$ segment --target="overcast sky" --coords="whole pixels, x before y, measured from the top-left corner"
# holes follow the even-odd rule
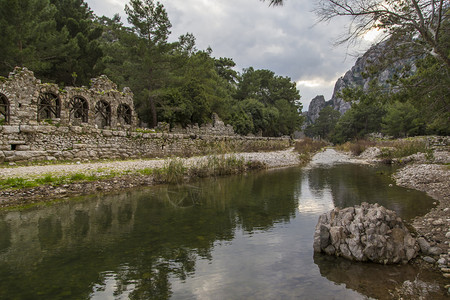
[[[268,7],[268,3],[257,0],[161,0],[172,24],[170,41],[176,41],[179,36],[188,32],[194,34],[198,50],[204,50],[209,46],[213,49],[213,57],[228,57],[235,60],[237,72],[251,66],[257,69],[268,69],[280,76],[287,76],[297,83],[304,109],[308,110],[309,101],[317,95],[324,95],[326,100],[330,100],[336,80],[352,67],[356,59],[355,54],[361,54],[367,45],[358,47],[334,46],[334,42],[347,30],[348,20],[343,19],[335,20],[329,23],[317,23],[317,16],[312,12],[314,8],[314,0],[286,0],[284,6]],[[122,22],[127,23],[124,7],[128,0],[85,0],[96,14],[111,17],[118,12],[122,16]]]

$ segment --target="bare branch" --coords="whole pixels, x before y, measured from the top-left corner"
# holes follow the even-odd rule
[[[352,17],[350,30],[345,38],[341,39],[339,43],[351,42],[360,37],[372,29],[385,29],[391,35],[397,32],[409,33],[416,45],[422,48],[423,53],[429,53],[431,48],[431,53],[435,56],[450,69],[450,60],[447,55],[447,51],[445,46],[440,45],[439,35],[443,21],[443,16],[450,8],[444,4],[444,0],[431,0],[427,1],[413,0],[406,1],[390,0],[317,0],[318,5],[315,11],[321,21],[329,21],[335,17],[348,16]],[[440,4],[436,8],[436,3]]]

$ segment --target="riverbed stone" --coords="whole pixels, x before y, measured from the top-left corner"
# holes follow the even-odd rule
[[[442,253],[442,249],[438,247],[431,247],[428,252],[428,254],[438,256],[436,255],[440,255]]]
[[[420,248],[421,252],[425,254],[428,254],[428,252],[431,246],[430,245],[427,240],[423,237],[419,237],[417,240],[418,243]]]
[[[335,256],[339,256],[356,261],[368,261],[385,264],[402,263],[406,263],[417,255],[420,248],[416,239],[412,237],[409,231],[395,212],[387,209],[377,204],[362,203],[360,206],[351,207],[342,209],[336,208],[320,216],[315,230],[313,247],[315,252],[323,252],[329,255]]]
[[[437,261],[433,258],[428,256],[424,256],[426,257],[423,257],[423,260],[428,263],[433,264]]]

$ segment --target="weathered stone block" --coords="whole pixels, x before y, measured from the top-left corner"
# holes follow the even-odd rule
[[[17,151],[28,151],[32,148],[28,145],[17,145],[16,148]]]
[[[47,152],[43,151],[10,151],[14,154],[12,155],[7,155],[5,161],[11,162],[18,161],[29,161],[38,158],[45,157]]]
[[[2,126],[3,128],[2,133],[7,134],[21,133],[20,132],[20,126],[16,125],[18,126],[10,125],[6,125]]]
[[[39,125],[37,126],[36,127],[36,132],[41,133],[47,134],[52,133],[55,129],[57,127],[43,125]]]
[[[72,133],[81,134],[83,132],[83,128],[79,126],[71,126],[70,129],[70,131],[74,132]]]
[[[76,149],[86,149],[87,147],[87,145],[86,144],[78,143],[74,143],[73,146],[74,151]]]
[[[32,133],[36,132],[36,130],[35,126],[29,125],[21,125],[19,126],[20,128],[20,132],[25,133]]]

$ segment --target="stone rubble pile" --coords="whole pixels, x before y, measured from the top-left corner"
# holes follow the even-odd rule
[[[409,231],[395,212],[387,209],[377,204],[362,203],[360,206],[351,207],[342,209],[336,208],[320,216],[315,230],[314,239],[314,252],[322,252],[334,256],[341,256],[350,260],[359,261],[368,261],[385,264],[406,263],[417,255],[420,248],[415,238],[412,237]]]

